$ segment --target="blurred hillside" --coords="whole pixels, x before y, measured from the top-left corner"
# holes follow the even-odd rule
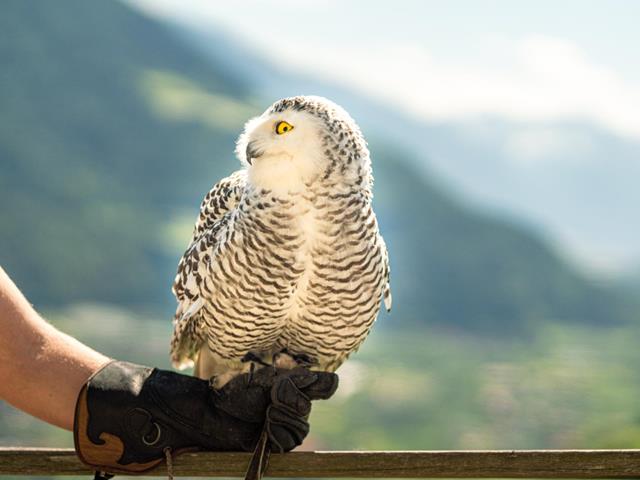
[[[54,305],[85,299],[132,304],[167,304],[178,249],[167,241],[167,229],[182,206],[194,208],[211,183],[235,166],[231,154],[236,134],[246,117],[256,111],[230,99],[242,99],[247,90],[238,79],[227,76],[223,67],[211,68],[165,32],[163,28],[116,2],[65,1],[59,4],[17,0],[5,2],[0,20],[0,111],[0,198],[4,206],[0,211],[2,263],[37,304]],[[199,95],[206,95],[208,110],[222,114],[214,129],[199,121],[177,122],[168,117],[181,114],[181,107],[199,102]],[[201,93],[186,80],[197,79],[218,96]],[[181,72],[172,76],[162,72]]]
[[[78,301],[97,301],[150,309],[168,318],[173,308],[169,288],[177,261],[187,242],[200,199],[215,181],[239,166],[232,155],[233,143],[244,121],[276,99],[258,97],[258,89],[222,59],[202,58],[164,27],[116,2],[90,3],[74,0],[53,4],[31,0],[5,1],[0,23],[0,60],[5,67],[0,74],[0,200],[5,207],[0,212],[0,262],[39,306],[59,306]],[[460,205],[416,169],[412,155],[381,135],[364,130],[370,142],[376,178],[375,205],[391,253],[395,327],[426,323],[498,334],[527,331],[540,320],[613,324],[631,320],[629,300],[620,292],[595,285],[570,268],[533,233]]]

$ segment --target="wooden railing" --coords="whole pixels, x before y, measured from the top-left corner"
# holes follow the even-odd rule
[[[350,451],[298,452],[272,455],[265,474],[271,477],[307,477],[462,478],[623,478],[640,477],[640,450],[515,450],[511,451],[379,451],[354,452]],[[35,476],[90,475],[90,470],[79,461],[72,449],[18,448],[0,448],[0,475],[30,475]],[[243,453],[190,453],[175,458],[174,470],[175,476],[236,477],[244,475],[250,455]],[[166,469],[159,467],[148,475],[166,476]]]

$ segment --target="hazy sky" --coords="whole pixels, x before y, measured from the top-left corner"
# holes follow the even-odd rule
[[[640,30],[637,25],[640,14],[640,1],[565,1],[457,0],[448,2],[409,0],[391,2],[320,0],[302,0],[213,2],[208,0],[128,0],[153,14],[230,31],[276,62],[315,74],[337,83],[348,85],[392,103],[426,120],[454,120],[476,115],[493,114],[517,120],[587,120],[617,134],[640,139]]]

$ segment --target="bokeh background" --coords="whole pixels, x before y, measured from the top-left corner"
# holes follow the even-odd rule
[[[0,4],[0,263],[49,321],[103,352],[121,359],[167,367],[173,300],[169,290],[177,262],[187,244],[201,198],[212,184],[238,167],[232,148],[244,121],[284,95],[323,94],[344,106],[361,125],[370,144],[376,180],[374,204],[391,254],[394,307],[390,316],[382,312],[372,335],[358,354],[339,370],[343,385],[334,398],[314,408],[310,449],[640,448],[640,63],[638,59],[640,3],[623,1],[339,1],[335,0],[210,2],[205,0],[56,1],[2,0]],[[0,404],[0,445],[70,446],[71,435]]]

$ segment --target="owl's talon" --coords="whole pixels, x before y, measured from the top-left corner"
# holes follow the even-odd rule
[[[298,364],[298,365],[309,368],[310,367],[318,364],[319,362],[314,358],[306,354],[295,354],[291,356]]]
[[[256,365],[260,365],[264,367],[271,366],[271,365],[263,361],[260,356],[253,352],[248,352],[241,360],[243,363],[250,362],[250,366],[247,380],[247,384],[251,384],[256,367]]]
[[[285,348],[278,354],[274,355],[274,359],[277,355],[284,354],[291,358],[295,363],[298,366],[309,368],[320,363],[316,359],[309,355],[302,353],[291,353]]]
[[[252,362],[252,364],[258,364],[262,366],[270,366],[270,364],[262,360],[260,356],[253,352],[248,352],[248,353],[243,356],[245,357],[242,357],[241,362],[245,363],[248,362]]]
[[[250,365],[250,369],[249,369],[247,381],[247,385],[249,385],[251,384],[253,380],[253,376],[255,371],[255,363],[252,362]]]

